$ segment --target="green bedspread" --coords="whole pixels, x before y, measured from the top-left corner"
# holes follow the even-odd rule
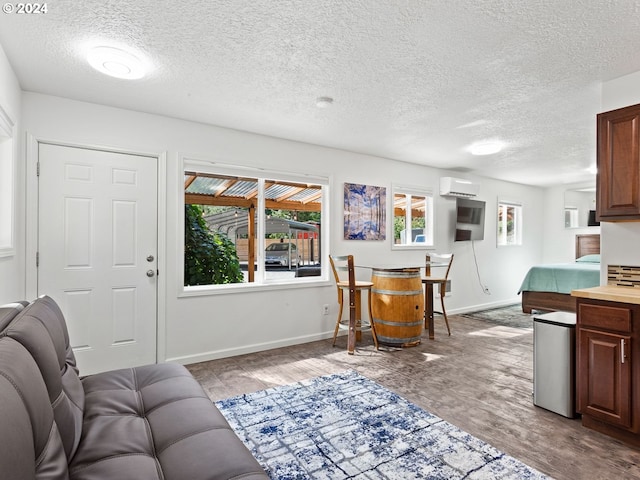
[[[531,268],[524,279],[518,292],[527,291],[553,292],[558,293],[568,294],[574,289],[594,287],[600,284],[600,263],[577,263],[539,265]]]

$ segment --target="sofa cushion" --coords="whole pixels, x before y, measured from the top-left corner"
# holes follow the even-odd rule
[[[54,302],[49,297],[42,297],[33,302],[20,312],[5,330],[5,334],[21,343],[29,352],[35,360],[47,388],[49,397],[68,459],[72,458],[79,443],[82,427],[84,403],[84,392],[74,364],[67,363],[68,356],[67,349],[68,340],[64,318]],[[76,358],[72,357],[74,363]]]
[[[29,303],[27,302],[17,302],[0,306],[0,332],[6,328],[14,317]]]
[[[182,480],[249,478],[268,478],[257,462],[231,429],[226,420],[209,399],[200,385],[182,365],[167,363],[105,372],[87,377],[82,380],[85,391],[85,418],[81,442],[70,466],[70,477],[75,480],[99,480],[123,479],[122,472],[127,471],[127,478]]]
[[[9,337],[0,337],[0,453],[1,477],[13,480],[63,480],[68,478],[67,460],[53,414],[46,387],[35,362],[29,353],[20,343]]]

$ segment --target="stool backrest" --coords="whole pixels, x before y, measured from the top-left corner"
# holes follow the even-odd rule
[[[341,294],[342,296],[341,288],[338,284],[341,282],[348,282],[350,292],[355,289],[355,272],[354,259],[353,255],[337,256],[329,255],[330,262],[336,283],[338,289],[339,301],[341,301]],[[340,272],[346,272],[346,274],[341,275]]]
[[[346,281],[350,281],[352,277],[355,282],[355,271],[353,255],[335,256],[329,255],[330,262],[336,283]]]
[[[446,272],[443,278],[446,280],[448,277],[450,271],[454,256],[454,254],[449,254],[428,253],[426,256],[425,270],[426,276],[431,276],[431,268],[434,267],[433,263],[441,263],[444,265],[436,265],[436,267],[444,267],[446,263]]]

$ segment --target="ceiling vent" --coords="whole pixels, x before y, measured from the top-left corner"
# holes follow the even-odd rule
[[[478,196],[480,185],[469,180],[461,179],[450,177],[442,177],[440,180],[440,196],[466,197],[468,198]]]

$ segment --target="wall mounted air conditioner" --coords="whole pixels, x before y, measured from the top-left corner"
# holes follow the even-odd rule
[[[442,177],[440,180],[440,195],[443,196],[466,197],[473,197],[478,195],[480,185],[468,180],[449,177]]]

